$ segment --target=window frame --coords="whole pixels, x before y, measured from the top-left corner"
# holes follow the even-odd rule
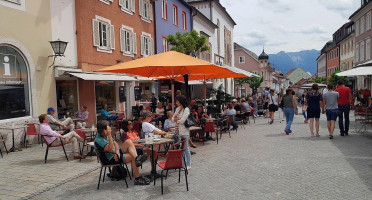
[[[371,28],[371,19],[372,21],[371,16],[371,11],[367,13],[366,18],[366,30],[370,30]]]
[[[154,41],[152,35],[148,33],[144,32],[142,32],[141,37],[141,55],[144,57],[146,57],[154,54]],[[147,48],[145,48],[145,47],[147,43]],[[147,52],[147,53],[144,52],[148,51]]]
[[[135,54],[137,54],[137,38],[136,33],[135,33],[133,28],[123,25],[122,26],[120,30],[120,47],[122,52],[124,56],[134,57]],[[129,50],[127,49],[129,46]],[[121,34],[125,33],[124,34],[124,35]],[[128,39],[127,37],[128,35]]]
[[[169,42],[167,40],[167,36],[162,36],[162,49],[163,53],[166,52],[170,51],[169,44]],[[164,45],[164,40],[166,43],[166,45]]]
[[[94,19],[93,20],[93,30],[92,36],[93,34],[93,46],[97,47],[97,50],[97,51],[102,52],[108,53],[112,53],[112,50],[115,50],[115,29],[113,25],[111,24],[111,20],[104,18],[100,16],[96,15]],[[101,31],[100,33],[101,25],[101,24],[105,24],[103,25],[107,26],[106,31],[106,40],[107,46],[101,46],[101,38],[103,42],[103,40],[101,37]],[[95,44],[94,39],[95,41],[94,24],[94,20],[98,21],[98,23],[99,45],[97,46]]]
[[[113,4],[113,0],[98,0],[108,5],[111,5],[112,2]]]
[[[178,14],[179,16],[178,10],[178,6],[175,4],[173,4],[172,9],[172,13],[173,25],[178,27],[179,25],[179,18]],[[176,21],[176,25],[175,23]]]
[[[182,15],[181,13],[182,21],[182,26],[183,30],[185,30],[186,32],[187,28],[187,12],[184,10],[182,10]]]
[[[245,62],[245,56],[239,56],[239,62],[240,64],[244,64]]]
[[[166,0],[161,0],[161,5],[162,19],[166,21],[168,21],[168,1]]]
[[[146,22],[151,23],[152,20],[153,22],[153,7],[150,1],[148,0],[139,0],[140,14],[142,20]],[[147,10],[146,10],[145,9],[147,5]],[[147,16],[145,16],[145,13],[146,13]],[[144,12],[146,11],[148,12]]]

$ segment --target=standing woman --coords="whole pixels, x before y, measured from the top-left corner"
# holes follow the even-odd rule
[[[296,102],[296,98],[295,97],[292,93],[292,89],[290,88],[289,87],[286,91],[285,96],[284,94],[282,98],[283,104],[283,110],[286,120],[286,125],[285,130],[284,130],[287,135],[292,132],[291,127],[291,125],[293,121],[295,112],[297,108]]]
[[[189,129],[185,127],[185,124],[186,120],[190,114],[190,109],[189,111],[187,100],[185,96],[181,95],[177,95],[176,97],[176,101],[177,109],[176,108],[175,113],[173,116],[172,121],[176,122],[178,124],[179,128],[179,133],[181,137],[185,137],[185,143],[186,141],[184,154],[186,159],[186,164],[188,171],[191,167],[191,156],[189,146]]]
[[[252,114],[256,117],[257,117],[258,107],[258,103],[257,105],[258,100],[258,96],[257,91],[253,91],[252,96],[253,101],[255,110],[254,109],[254,114]]]
[[[276,110],[277,112],[278,108],[279,99],[277,94],[275,94],[273,89],[270,89],[270,94],[268,96],[269,107],[269,111],[270,119],[271,119],[270,124],[273,124],[274,120],[274,114]]]
[[[323,103],[322,95],[318,90],[318,84],[314,83],[312,86],[312,90],[311,91],[307,93],[306,98],[305,104],[307,105],[307,119],[310,120],[309,127],[310,127],[311,137],[314,137],[314,120],[315,118],[316,135],[317,137],[321,136],[319,134],[319,121],[321,110],[321,106]]]

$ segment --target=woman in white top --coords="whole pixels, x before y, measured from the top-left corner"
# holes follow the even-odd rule
[[[269,111],[271,120],[270,123],[271,125],[274,121],[274,115],[275,111],[279,110],[278,109],[279,98],[277,94],[275,94],[273,89],[271,89],[270,92],[269,96],[268,94],[269,106]]]
[[[177,108],[174,115],[173,116],[172,121],[176,122],[179,127],[179,133],[181,137],[185,137],[185,143],[186,141],[184,154],[186,159],[186,163],[187,169],[191,169],[191,156],[189,146],[189,128],[186,128],[185,125],[186,120],[190,114],[190,110],[189,110],[187,101],[186,97],[182,95],[178,95],[176,98],[176,102]]]

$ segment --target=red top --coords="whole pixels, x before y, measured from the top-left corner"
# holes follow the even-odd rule
[[[350,105],[349,94],[350,96],[351,92],[350,88],[344,86],[340,86],[334,91],[339,93],[338,105]]]

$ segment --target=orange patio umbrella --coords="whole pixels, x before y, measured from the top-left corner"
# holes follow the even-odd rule
[[[244,74],[232,71],[227,68],[212,64],[203,60],[199,59],[178,52],[172,51],[154,55],[115,65],[97,70],[100,72],[123,73],[134,75],[137,75],[145,77],[154,77],[173,80],[177,79],[182,78],[183,75],[188,74],[189,76],[189,80],[200,80],[220,78],[243,78],[248,76]],[[172,99],[174,99],[174,84],[172,81]]]

